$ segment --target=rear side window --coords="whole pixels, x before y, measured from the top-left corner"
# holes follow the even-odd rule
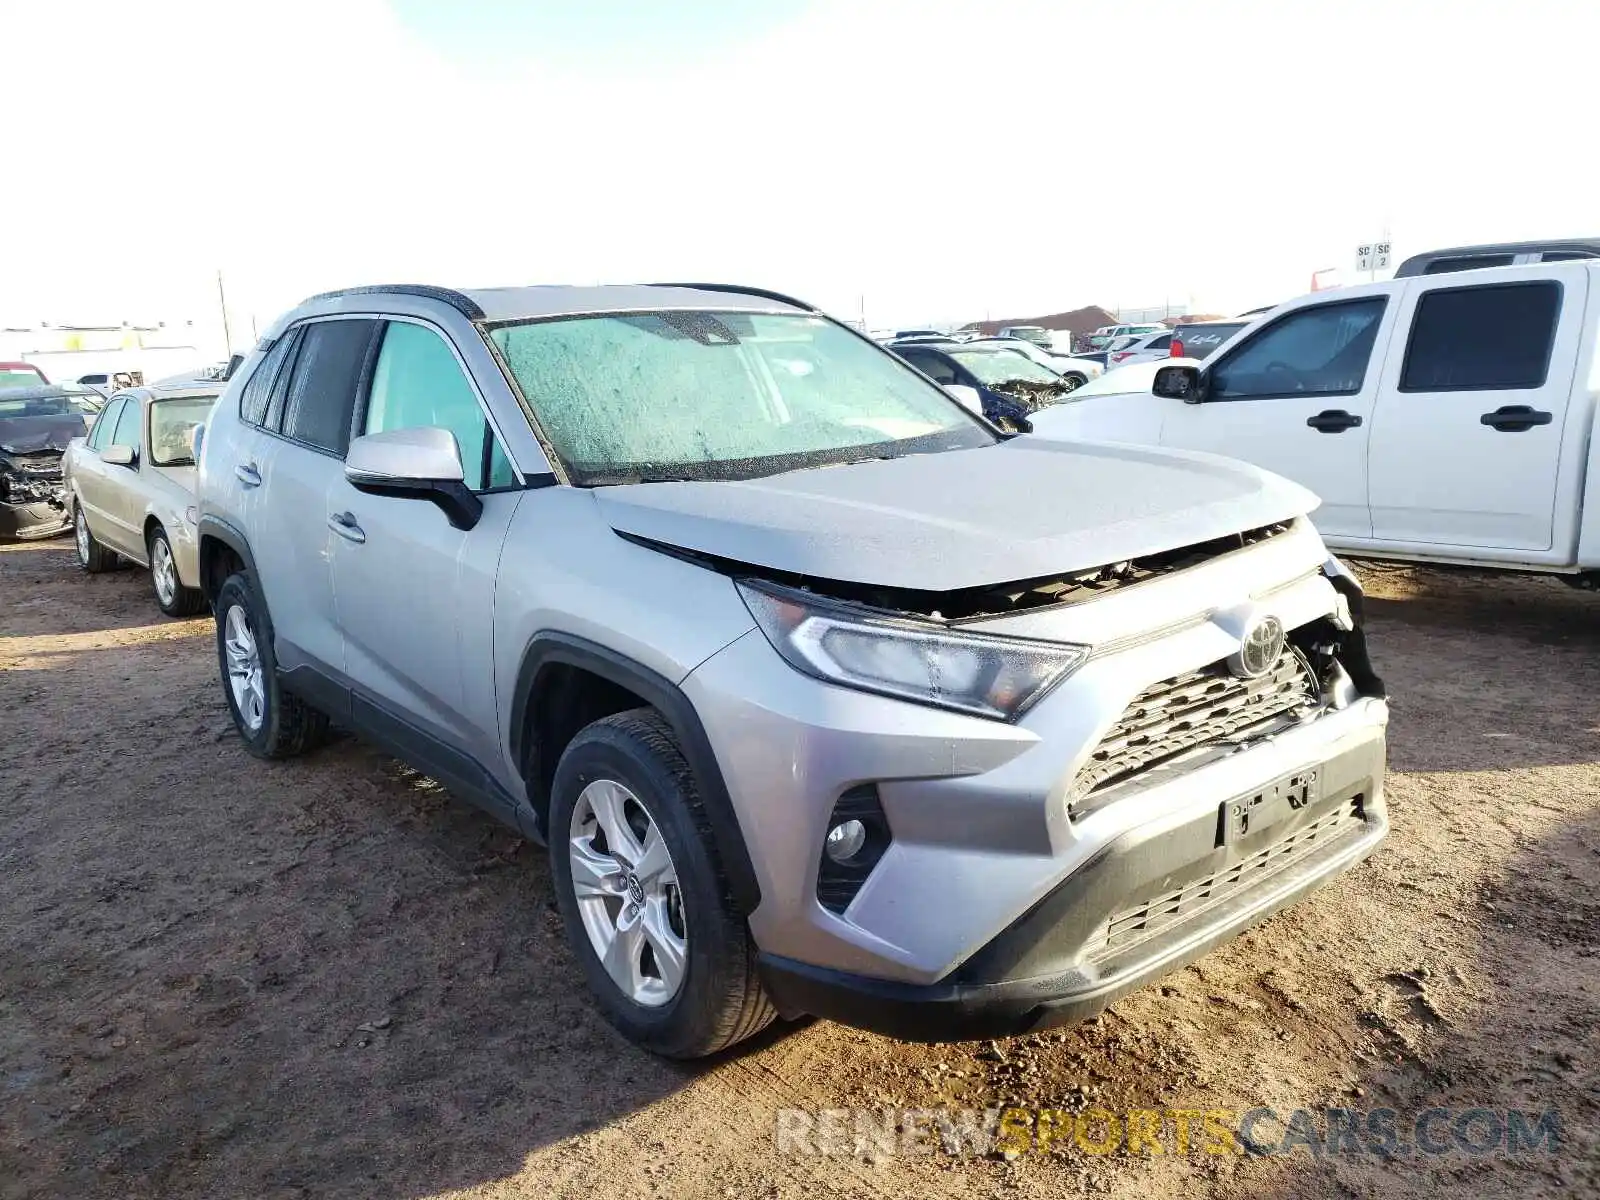
[[[1172,338],[1170,334],[1166,334],[1155,338],[1146,345],[1145,349],[1149,351],[1157,351],[1170,349]]]
[[[1361,389],[1385,306],[1382,296],[1368,299],[1323,304],[1296,310],[1275,321],[1223,358],[1211,371],[1211,398],[1222,400],[1357,394]]]
[[[378,323],[369,319],[342,319],[314,322],[305,326],[284,401],[282,433],[289,438],[342,456],[347,448],[356,395]]]
[[[1435,289],[1422,296],[1416,308],[1399,387],[1400,392],[1419,392],[1534,389],[1544,385],[1561,305],[1562,288],[1558,282],[1549,280],[1464,288]]]
[[[287,334],[277,340],[256,368],[246,383],[240,398],[240,416],[242,420],[258,426],[264,424],[272,387],[294,338]]]

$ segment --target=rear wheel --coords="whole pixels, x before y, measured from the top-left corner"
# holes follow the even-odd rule
[[[242,571],[229,576],[218,593],[216,607],[218,658],[227,702],[236,727],[247,749],[259,758],[274,759],[292,757],[314,748],[327,738],[328,718],[282,688],[277,676],[270,621],[258,597],[250,574]]]
[[[204,609],[204,597],[198,589],[186,587],[180,581],[169,539],[164,530],[158,526],[151,531],[148,546],[151,578],[158,605],[164,614],[175,617],[193,616]]]
[[[81,506],[74,504],[74,530],[76,550],[81,568],[88,573],[100,573],[112,570],[117,566],[117,555],[99,545],[90,531]]]
[[[666,721],[652,709],[641,709],[604,718],[581,730],[562,755],[552,787],[549,842],[553,880],[567,935],[596,1000],[607,1020],[631,1041],[666,1057],[693,1058],[719,1051],[764,1028],[777,1015],[756,974],[756,949],[744,918],[733,908],[695,780]]]

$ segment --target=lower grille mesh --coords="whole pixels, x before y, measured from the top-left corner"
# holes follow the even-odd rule
[[[1358,795],[1314,822],[1299,829],[1231,867],[1111,915],[1104,943],[1095,951],[1095,958],[1133,945],[1178,922],[1192,919],[1207,909],[1263,881],[1284,868],[1324,847],[1363,820],[1363,797]]]
[[[1241,742],[1263,735],[1287,718],[1317,707],[1320,691],[1314,674],[1302,655],[1291,647],[1285,650],[1265,674],[1252,680],[1235,677],[1220,664],[1169,679],[1144,690],[1133,700],[1078,773],[1072,792],[1076,802],[1160,763],[1197,748],[1216,743]]]

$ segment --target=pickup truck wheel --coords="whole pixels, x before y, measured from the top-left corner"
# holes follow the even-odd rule
[[[74,505],[74,530],[76,551],[81,568],[88,573],[101,573],[116,569],[117,557],[114,552],[105,549],[95,539],[90,531],[81,506]]]
[[[183,586],[179,578],[169,540],[163,529],[158,526],[152,530],[149,540],[148,553],[152,583],[158,606],[164,614],[174,617],[188,617],[198,614],[205,606],[203,594],[197,589]]]
[[[638,709],[597,720],[578,733],[559,760],[552,787],[549,847],[556,896],[571,946],[603,1015],[623,1036],[653,1052],[673,1058],[695,1058],[716,1052],[761,1030],[777,1015],[756,974],[756,948],[744,919],[734,911],[695,779],[667,722],[653,709]]]
[[[1084,385],[1087,381],[1085,376],[1075,372],[1064,374],[1061,381],[1066,385],[1066,389],[1069,393]]]
[[[271,625],[248,571],[230,575],[218,593],[216,605],[217,649],[225,697],[236,727],[248,751],[266,760],[294,757],[326,741],[329,719],[299,698],[283,691],[277,676]]]

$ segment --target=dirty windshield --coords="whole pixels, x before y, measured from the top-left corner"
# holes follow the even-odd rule
[[[1035,362],[1024,353],[1006,348],[989,349],[972,348],[968,349],[952,349],[947,352],[985,385],[993,386],[1017,380],[1044,385],[1059,383],[1061,378],[1058,374]]]
[[[751,478],[801,468],[989,445],[997,438],[955,402],[888,354],[833,322],[817,316],[696,311],[669,311],[522,323],[496,328],[491,335],[573,483],[583,486],[652,481]]]

